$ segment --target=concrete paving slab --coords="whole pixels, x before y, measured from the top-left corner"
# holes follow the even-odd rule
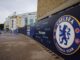
[[[4,33],[6,34],[1,34],[0,37],[0,60],[63,60],[61,57],[57,58],[56,59],[57,56],[53,55],[55,56],[52,55],[48,52],[38,43],[34,40],[29,37],[28,37],[24,35],[20,34],[14,35],[16,34]]]

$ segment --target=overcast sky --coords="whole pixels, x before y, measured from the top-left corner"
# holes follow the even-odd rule
[[[30,12],[34,12],[37,11],[37,0],[0,0],[0,24],[3,23],[4,23],[6,17],[13,14],[13,12],[16,12],[18,14]]]

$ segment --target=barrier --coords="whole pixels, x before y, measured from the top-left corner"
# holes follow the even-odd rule
[[[25,26],[21,28],[18,28],[18,33],[21,33],[27,35],[27,27]]]
[[[80,43],[77,42],[80,42],[80,4],[76,4],[76,5],[70,7],[54,14],[49,17],[45,18],[41,20],[35,24],[34,28],[31,28],[35,30],[30,30],[36,32],[31,35],[31,37],[32,35],[34,39],[42,44],[57,54],[62,57],[66,60],[80,60],[80,56],[79,58],[80,54],[80,46],[79,48],[80,44]]]

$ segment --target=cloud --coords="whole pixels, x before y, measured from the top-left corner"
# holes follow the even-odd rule
[[[11,13],[12,12],[7,10],[7,9],[0,7],[0,24],[3,23],[4,23],[6,17],[10,15]]]
[[[12,14],[12,13],[16,11],[17,13],[18,14],[30,12],[37,11],[37,0],[0,0],[0,23],[2,23],[6,20],[5,19],[7,16]]]

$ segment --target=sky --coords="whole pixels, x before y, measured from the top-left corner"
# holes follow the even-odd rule
[[[20,14],[30,12],[36,12],[37,10],[37,0],[0,0],[0,24],[4,23],[7,17],[11,15],[15,12],[17,13],[15,14]]]

